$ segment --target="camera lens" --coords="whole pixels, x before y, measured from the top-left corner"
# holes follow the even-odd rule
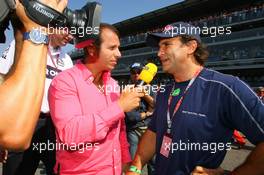
[[[68,24],[68,27],[74,27],[76,28],[81,27],[85,27],[85,23],[87,20],[87,16],[85,11],[83,10],[77,10],[73,11],[67,8],[64,11],[64,15],[67,17],[68,21],[67,20]]]

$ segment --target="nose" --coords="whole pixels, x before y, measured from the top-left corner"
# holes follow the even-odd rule
[[[119,58],[121,57],[121,53],[119,49],[117,48],[115,55],[118,59]]]
[[[164,55],[164,50],[160,48],[159,47],[158,56],[158,57],[162,57],[160,56]]]

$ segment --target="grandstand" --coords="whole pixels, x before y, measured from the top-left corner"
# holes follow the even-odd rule
[[[122,56],[116,68],[112,73],[114,77],[122,82],[127,82],[129,74],[129,65],[136,61],[142,63],[153,62],[159,66],[159,71],[157,76],[155,82],[167,82],[169,77],[162,72],[157,55],[157,50],[146,46],[145,40],[148,32],[158,30],[167,24],[179,21],[189,22],[198,27],[212,29],[210,33],[202,33],[202,40],[208,47],[210,54],[206,67],[225,73],[234,75],[239,77],[253,87],[264,85],[264,0],[188,0],[132,18],[119,22],[113,25],[120,31],[121,39],[121,49]],[[70,54],[74,59],[82,56],[82,51],[74,51]],[[229,33],[227,29],[231,31]]]

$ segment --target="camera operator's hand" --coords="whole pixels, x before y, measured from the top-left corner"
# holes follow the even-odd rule
[[[23,5],[18,1],[20,0],[16,0],[16,14],[24,25],[26,31],[31,30],[33,28],[40,27],[40,25],[39,25],[28,18],[26,14]],[[40,2],[41,2],[60,12],[62,12],[65,8],[67,6],[68,0],[40,0]]]
[[[124,112],[128,112],[134,109],[140,105],[140,98],[144,96],[144,94],[142,88],[135,88],[131,86],[129,87],[128,87],[123,90],[119,99],[118,102],[120,106],[123,110]]]
[[[53,34],[51,34],[49,35],[50,45],[51,43],[53,47],[64,46],[68,43],[73,39],[73,36],[66,31],[60,30],[61,31],[57,31]]]
[[[64,12],[63,11],[66,7],[68,3],[68,0],[40,0],[40,2],[60,12]]]

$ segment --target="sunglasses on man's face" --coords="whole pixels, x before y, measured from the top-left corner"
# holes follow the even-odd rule
[[[129,72],[131,72],[131,74],[140,74],[141,71],[137,70],[133,70]]]

